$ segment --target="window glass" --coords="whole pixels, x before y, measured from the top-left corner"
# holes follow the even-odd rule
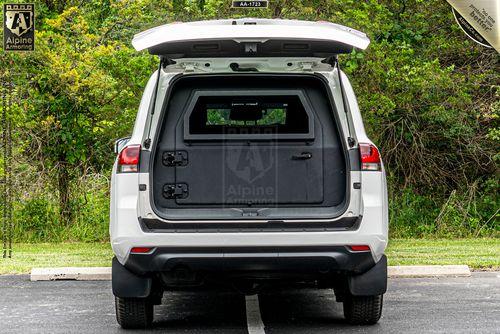
[[[299,97],[291,95],[292,96],[246,96],[242,97],[236,96],[200,96],[190,117],[190,133],[195,134],[217,134],[230,133],[234,134],[265,133],[307,133],[309,128],[309,123],[308,116],[303,106]]]

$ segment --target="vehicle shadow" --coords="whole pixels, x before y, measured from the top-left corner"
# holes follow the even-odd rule
[[[342,304],[336,302],[333,290],[303,289],[283,289],[281,290],[268,290],[259,294],[259,303],[261,316],[267,333],[330,333],[335,329],[350,333],[365,333],[378,332],[382,329],[378,324],[373,326],[351,326],[344,320]],[[229,290],[210,290],[208,291],[171,292],[165,292],[162,304],[155,306],[155,320],[150,331],[154,332],[168,330],[169,333],[210,333],[214,332],[225,333],[247,333],[245,295]]]
[[[325,289],[298,289],[296,290],[282,290],[274,292],[267,292],[259,295],[260,307],[262,317],[266,333],[331,333],[332,330],[339,329],[343,332],[376,332],[379,330],[378,325],[367,327],[351,326],[344,320],[342,304],[335,301],[335,297],[333,290]]]
[[[180,292],[165,292],[161,305],[155,306],[155,318],[152,329],[153,331],[168,329],[169,333],[182,332],[197,333],[217,332],[230,333],[246,333],[246,321],[245,300],[244,296],[236,292],[229,290],[212,290],[208,291]]]

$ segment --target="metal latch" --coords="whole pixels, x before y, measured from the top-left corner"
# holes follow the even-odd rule
[[[188,164],[188,155],[187,151],[164,151],[162,155],[162,163],[166,166],[170,167],[175,166],[184,166]]]
[[[179,183],[177,184],[165,184],[163,187],[163,196],[167,199],[180,199],[187,198],[189,193],[188,192],[188,185],[185,183]]]

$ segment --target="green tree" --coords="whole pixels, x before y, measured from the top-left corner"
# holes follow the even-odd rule
[[[27,108],[25,129],[29,137],[24,152],[53,174],[53,186],[58,189],[61,219],[67,223],[72,222],[72,181],[90,169],[101,170],[110,165],[112,156],[109,149],[113,139],[128,132],[136,111],[137,100],[154,64],[152,57],[139,55],[129,46],[117,41],[106,39],[105,35],[90,27],[87,19],[77,7],[69,7],[54,18],[47,18],[44,23],[44,29],[37,32],[37,51],[26,57],[24,65],[29,67],[30,87],[27,98],[31,102]]]
[[[15,126],[17,174],[31,181],[38,179],[39,189],[22,188],[27,216],[46,217],[45,213],[34,216],[31,211],[46,207],[49,214],[58,206],[62,221],[69,223],[75,219],[72,215],[81,195],[82,189],[93,189],[85,175],[109,175],[114,156],[111,150],[112,142],[131,131],[144,85],[157,64],[157,59],[144,52],[136,53],[129,43],[135,33],[168,22],[224,18],[255,17],[324,20],[346,25],[367,33],[372,42],[367,50],[340,56],[341,67],[348,73],[355,89],[368,133],[380,148],[388,172],[391,201],[391,223],[398,235],[488,235],[498,230],[498,167],[500,152],[498,52],[480,46],[469,40],[456,24],[448,4],[441,0],[365,0],[272,0],[268,9],[243,10],[231,8],[231,0],[38,0],[36,4],[36,51],[30,54],[2,53],[0,57],[0,76],[15,83],[17,98],[15,113],[11,117]],[[52,189],[57,189],[58,204],[52,203]],[[105,203],[105,187],[100,190],[99,203]],[[44,200],[29,201],[31,196],[45,196]],[[96,208],[99,217],[106,216],[103,208]]]

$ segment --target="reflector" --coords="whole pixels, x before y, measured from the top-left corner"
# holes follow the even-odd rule
[[[367,245],[352,245],[348,246],[352,251],[370,251],[370,247]]]
[[[131,253],[148,253],[153,248],[147,247],[134,247],[131,249]]]

